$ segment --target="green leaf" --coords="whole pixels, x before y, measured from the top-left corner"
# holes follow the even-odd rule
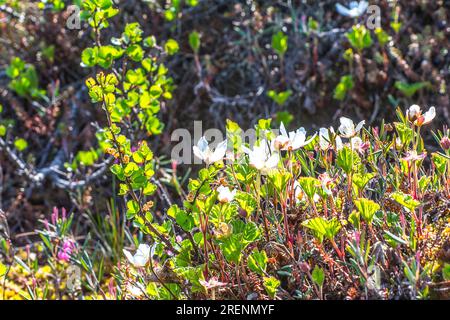
[[[133,162],[131,162],[127,164],[124,170],[124,173],[126,177],[130,177],[135,171],[139,170],[139,168],[137,164]]]
[[[243,238],[244,244],[248,244],[251,243],[256,240],[259,239],[260,235],[260,231],[257,225],[253,222],[249,222],[245,224],[245,226],[243,234]]]
[[[278,93],[274,90],[270,90],[267,94],[272,100],[280,106],[283,106],[292,94],[292,91],[290,90],[279,92]]]
[[[125,176],[124,171],[121,165],[117,164],[113,164],[110,169],[112,173],[118,177],[118,179],[122,181],[125,180]]]
[[[23,151],[28,147],[28,143],[25,139],[21,138],[17,138],[14,142],[14,145],[17,150],[21,152]]]
[[[286,127],[293,121],[294,117],[292,114],[287,111],[281,111],[276,113],[276,117],[275,121],[279,126],[282,122]]]
[[[194,52],[194,53],[198,53],[200,46],[200,35],[198,32],[194,31],[189,34],[189,42],[190,46]]]
[[[130,23],[125,26],[124,36],[129,42],[134,43],[140,42],[142,40],[142,36],[143,32],[141,28],[140,27],[139,23]]]
[[[359,198],[361,199],[355,200],[355,204],[358,210],[365,221],[369,224],[371,224],[373,220],[375,213],[380,209],[380,205],[377,203],[371,200],[363,198]]]
[[[98,52],[98,48],[87,48],[83,50],[81,57],[82,62],[84,67],[92,67],[96,65],[97,63]]]
[[[414,212],[416,208],[420,205],[419,201],[412,198],[412,196],[405,194],[401,192],[395,192],[391,194],[392,199],[393,199],[408,210],[410,212]]]
[[[349,91],[354,88],[354,83],[352,75],[347,75],[341,77],[340,81],[336,87],[334,91],[334,93],[333,97],[338,100],[343,101],[346,96],[348,91]]]
[[[248,265],[249,269],[262,276],[264,275],[267,267],[267,263],[268,259],[267,255],[265,251],[258,251],[256,248],[248,257]]]
[[[241,235],[235,234],[233,234],[222,242],[220,246],[225,257],[227,261],[237,263],[240,261],[243,248],[243,245],[241,241],[242,239]]]
[[[320,287],[322,287],[325,279],[325,275],[323,269],[320,268],[316,265],[311,275],[314,282]]]
[[[398,236],[387,230],[384,231],[385,235],[384,236],[387,241],[392,247],[396,247],[398,245],[396,244],[408,245],[408,242],[406,241],[402,238]]]
[[[156,38],[154,36],[150,36],[144,39],[144,46],[147,47],[151,48],[155,46],[156,44]]]
[[[444,174],[447,168],[447,162],[450,161],[443,156],[438,153],[433,153],[432,156],[432,160],[438,172],[442,175]],[[1,132],[0,134],[1,136]]]
[[[311,202],[313,199],[316,193],[317,193],[317,189],[320,184],[320,183],[317,178],[309,177],[300,177],[299,180],[298,180],[302,190],[303,190]]]
[[[144,56],[144,51],[140,45],[134,44],[127,48],[126,52],[127,54],[133,61],[138,62],[142,61],[142,60]]]
[[[414,131],[409,127],[405,124],[400,122],[395,122],[394,125],[396,129],[402,144],[403,145],[408,145],[411,141],[414,135]]]
[[[360,229],[360,214],[359,212],[354,210],[350,215],[349,214],[348,220],[356,229]]]
[[[179,50],[179,46],[177,42],[178,41],[172,40],[174,39],[170,39],[165,43],[164,47],[165,51],[170,55],[172,55],[176,54]]]
[[[353,184],[357,186],[358,190],[362,191],[370,180],[372,180],[376,175],[376,173],[355,173],[352,178],[352,180]]]
[[[278,288],[280,285],[281,284],[279,280],[273,277],[264,277],[264,286],[268,294],[272,299],[275,298],[276,293]]]
[[[278,32],[272,36],[272,48],[276,51],[278,55],[283,56],[286,52],[288,48],[288,36],[286,35],[281,31]]]
[[[139,213],[139,204],[134,200],[129,200],[127,203],[127,211],[126,213],[127,219],[130,219],[134,217],[135,215]]]
[[[257,204],[257,203],[253,196],[249,194],[244,192],[238,191],[235,197],[235,199],[239,205],[239,207],[246,211],[247,215],[248,216],[249,216],[256,210]]]
[[[184,230],[188,232],[190,232],[195,226],[194,218],[189,214],[185,211],[180,209],[177,205],[172,205],[167,212],[170,217],[174,218],[179,226]]]
[[[362,49],[369,48],[372,44],[372,39],[370,33],[370,31],[366,29],[367,28],[363,25],[357,25],[353,26],[351,31],[346,34],[346,36],[353,47],[359,51],[364,50]]]
[[[302,225],[312,230],[316,238],[322,243],[324,237],[331,240],[336,236],[339,231],[341,227],[339,221],[335,218],[328,220],[322,217],[318,217],[310,219],[303,222]]]
[[[406,96],[410,98],[418,91],[424,88],[431,88],[432,86],[430,82],[420,82],[411,84],[405,83],[407,82],[396,81],[395,83],[395,87],[399,90]]]
[[[345,147],[338,151],[336,162],[336,163],[347,175],[351,173],[356,166],[361,162],[361,160],[359,156],[355,151],[350,149],[349,147],[345,146]]]
[[[391,37],[381,28],[376,28],[375,31],[376,37],[377,35],[378,42],[379,42],[381,46],[383,46],[387,43],[388,43]]]
[[[281,193],[285,192],[287,184],[293,175],[287,171],[283,171],[279,170],[281,171],[275,171],[268,174],[269,179],[275,188],[277,192]]]

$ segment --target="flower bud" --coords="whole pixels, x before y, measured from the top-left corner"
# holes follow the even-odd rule
[[[407,111],[406,114],[409,121],[413,122],[420,116],[422,112],[420,106],[416,105],[412,105]]]
[[[442,148],[446,151],[448,151],[450,148],[450,138],[446,136],[445,136],[441,139],[440,143]]]

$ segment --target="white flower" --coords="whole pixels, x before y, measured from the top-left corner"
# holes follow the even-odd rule
[[[274,147],[278,150],[296,150],[302,147],[307,145],[315,138],[316,134],[308,140],[306,140],[306,130],[302,127],[296,130],[297,131],[292,131],[288,134],[282,122],[280,126],[280,131],[281,135],[277,136],[273,142]]]
[[[278,166],[279,158],[279,154],[276,152],[271,152],[266,140],[261,140],[259,146],[254,146],[252,151],[244,146],[242,148],[243,151],[248,154],[249,158],[249,163],[263,174],[266,174]]]
[[[350,139],[351,146],[353,150],[359,150],[359,149],[363,143],[362,139],[359,137],[354,137]]]
[[[339,133],[345,138],[350,138],[356,135],[362,128],[365,123],[365,119],[357,124],[356,129],[352,120],[348,118],[344,117],[341,117],[340,120]]]
[[[415,125],[420,126],[430,123],[435,117],[436,115],[435,107],[431,107],[428,111],[422,114],[422,109],[417,105],[411,105],[406,112],[407,119],[415,124]]]
[[[236,194],[236,190],[230,191],[230,189],[228,187],[220,186],[217,189],[218,193],[219,192],[218,196],[218,200],[222,203],[232,202]]]
[[[127,250],[123,248],[123,252],[130,263],[135,267],[144,267],[147,263],[149,261],[150,255],[150,248],[151,247],[146,244],[140,244],[134,256]]]
[[[324,174],[320,174],[318,178],[321,183],[322,188],[324,192],[328,195],[332,195],[332,191],[330,188],[331,185],[333,181],[331,178],[328,174],[329,173],[322,173]]]
[[[366,1],[360,1],[359,3],[356,1],[351,1],[348,8],[338,3],[336,6],[338,13],[344,16],[351,17],[353,18],[358,17],[365,13],[368,7],[368,2]]]
[[[226,152],[227,146],[227,140],[224,141],[218,144],[214,152],[210,149],[207,141],[204,136],[198,141],[197,146],[193,146],[193,150],[195,155],[202,160],[208,165],[216,162],[222,160]]]
[[[320,128],[319,133],[319,145],[322,150],[326,150],[332,146],[331,140],[329,132],[331,132],[334,136],[335,131],[331,126],[329,129],[325,128]],[[335,137],[336,148],[337,152],[343,148],[343,144],[341,138],[338,136]]]

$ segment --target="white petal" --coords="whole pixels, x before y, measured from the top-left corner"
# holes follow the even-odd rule
[[[357,8],[359,4],[358,5],[358,1],[351,1],[349,4],[349,8],[352,9]]]
[[[337,136],[335,141],[336,145],[336,151],[338,151],[342,149],[343,149],[343,144],[341,138],[338,136]]]
[[[249,155],[249,163],[257,169],[260,170],[264,165],[266,157],[262,152],[258,152],[258,150],[253,150]]]
[[[145,266],[149,259],[149,257],[144,255],[136,254],[134,258],[134,266],[137,267],[143,267]]]
[[[219,143],[214,152],[211,158],[211,161],[212,163],[217,161],[222,160],[225,155],[227,148],[227,140],[222,141],[224,142]]]
[[[360,13],[361,14],[362,14],[367,10],[369,3],[366,1],[360,1],[359,4],[358,9]]]
[[[299,127],[301,128],[297,129],[296,134],[302,134],[306,136],[306,131],[304,127]]]
[[[205,159],[205,154],[200,150],[198,146],[193,146],[193,151],[195,156],[200,159],[203,160]]]
[[[244,153],[249,154],[252,152],[250,149],[243,145],[242,144],[241,149]]]
[[[281,135],[286,136],[284,137],[288,137],[288,135],[284,125],[283,122],[281,122],[280,127],[280,131]]]
[[[254,158],[250,160],[250,164],[258,170],[260,170],[264,167],[265,161],[260,158]]]
[[[422,112],[420,106],[419,106],[415,104],[413,105],[411,105],[407,111],[407,117],[410,119],[412,119],[419,116],[421,113]]]
[[[329,133],[328,129],[324,128],[320,128],[319,133],[319,144],[321,148],[322,149],[324,150],[328,148],[330,144],[330,140]]]
[[[355,129],[355,132],[359,132],[362,128],[365,123],[365,120],[364,120],[360,122],[359,122]]]
[[[354,133],[354,124],[352,120],[348,118],[344,117],[341,117],[340,120],[341,125],[339,127],[339,132],[345,137],[349,137],[353,135]]]
[[[348,16],[350,15],[349,13],[349,9],[338,3],[338,4],[334,5],[336,6],[336,11],[337,9],[338,13],[344,16]]]
[[[145,244],[141,244],[138,246],[137,253],[144,255],[148,257],[150,254],[150,249],[151,249],[149,245]]]
[[[265,166],[268,168],[273,168],[277,167],[279,160],[279,154],[277,153],[273,153],[267,161],[266,160]]]
[[[149,246],[146,244],[140,244],[134,256],[134,263],[135,267],[144,267],[147,263],[150,257],[150,246]]]
[[[340,124],[346,126],[346,127],[350,127],[354,126],[354,124],[352,120],[348,118],[344,117],[341,117],[340,120]]]
[[[134,265],[134,258],[130,252],[128,250],[124,249],[123,248],[123,252],[129,262],[133,265]]]
[[[267,159],[268,155],[270,155],[273,150],[271,142],[270,144],[265,140],[261,140],[259,148],[260,148],[261,152],[263,152]]]
[[[430,123],[435,117],[436,115],[435,107],[431,107],[423,116],[424,116],[424,124]]]
[[[295,150],[305,145],[306,135],[306,130],[302,127],[298,129],[293,136],[292,140],[292,146],[293,150]]]
[[[198,148],[200,149],[200,151],[204,152],[206,151],[208,147],[208,143],[205,137],[203,135],[199,140],[197,144]]]

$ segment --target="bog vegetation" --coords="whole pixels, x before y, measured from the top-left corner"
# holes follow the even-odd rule
[[[56,0],[26,1],[0,0],[0,225],[0,299],[450,299],[450,210],[449,49],[448,3],[444,1],[372,1],[379,10],[379,25],[372,29],[366,22],[370,15],[367,2],[305,1],[168,1]],[[193,129],[193,120],[202,121],[203,129],[219,128],[227,135],[221,144],[204,136],[194,141],[191,151],[203,164],[180,163],[171,157],[171,133],[176,129]],[[253,128],[257,138],[250,142],[243,138],[247,128]]]

